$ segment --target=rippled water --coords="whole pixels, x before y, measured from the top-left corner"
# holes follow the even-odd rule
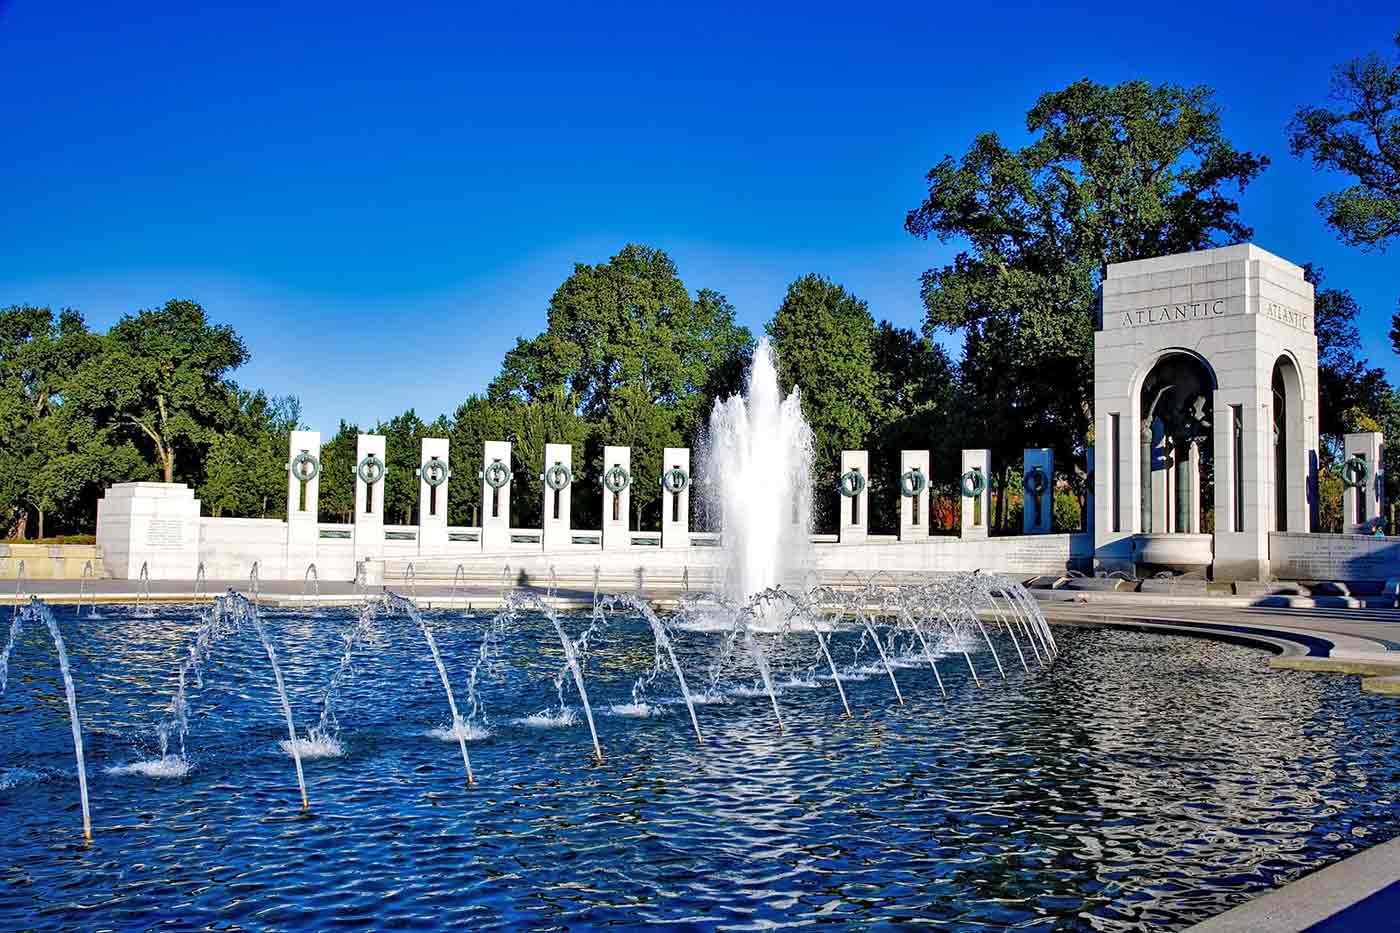
[[[594,765],[583,717],[553,728],[546,723],[562,655],[548,623],[535,619],[507,640],[501,667],[480,689],[489,720],[468,745],[479,784],[468,789],[435,666],[407,618],[385,622],[381,640],[362,654],[337,706],[343,755],[305,760],[311,814],[302,816],[285,733],[261,646],[245,635],[221,645],[190,698],[192,765],[183,776],[128,766],[150,758],[192,622],[190,609],[158,609],[153,619],[110,608],[99,621],[62,613],[88,746],[95,842],[83,848],[64,698],[44,632],[28,631],[15,652],[8,693],[0,698],[0,929],[484,929],[667,925],[701,929],[921,919],[951,929],[1178,929],[1400,831],[1395,798],[1399,704],[1359,693],[1355,679],[1268,670],[1262,651],[1146,633],[1057,629],[1063,655],[1053,670],[998,679],[986,653],[974,656],[986,687],[974,688],[960,654],[939,661],[950,699],[942,702],[928,668],[904,665],[897,672],[907,705],[898,707],[884,672],[843,679],[856,717],[846,721],[830,680],[780,693],[787,733],[778,734],[767,697],[745,682],[697,710],[705,741],[698,745],[674,682],[661,674],[644,695],[648,715],[638,715],[631,685],[652,664],[653,646],[644,623],[622,625],[594,642],[587,679],[606,762]],[[267,612],[300,730],[315,724],[352,615]],[[485,617],[436,612],[429,615],[460,701]],[[702,687],[715,636],[690,632],[676,641],[693,688]],[[810,680],[799,645],[780,679]],[[850,666],[855,637],[837,636],[832,653]]]

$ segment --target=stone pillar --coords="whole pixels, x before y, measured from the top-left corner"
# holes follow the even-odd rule
[[[571,544],[571,495],[574,478],[572,470],[572,445],[548,443],[545,445],[543,470],[541,474],[542,490],[542,546],[545,551],[567,549]]]
[[[1150,488],[1151,494],[1150,511],[1144,508],[1142,532],[1162,534],[1170,531],[1169,491],[1174,488],[1171,483],[1164,430],[1159,420],[1142,424],[1144,469],[1150,470]]]
[[[1086,447],[1086,496],[1084,513],[1081,517],[1081,522],[1084,531],[1094,534],[1095,528],[1095,481],[1095,448],[1092,444]]]
[[[1054,457],[1052,448],[1024,449],[1023,462],[1024,500],[1023,505],[1023,534],[1046,534],[1051,532],[1053,521],[1054,481]],[[1039,484],[1038,495],[1035,489]]]
[[[663,452],[661,485],[662,549],[677,549],[689,547],[690,450],[686,448],[665,448]]]
[[[444,438],[424,438],[421,443],[420,466],[419,471],[418,549],[420,554],[440,554],[446,550],[448,543],[448,495],[450,475],[449,440]]]
[[[929,497],[930,454],[927,450],[919,451],[906,450],[901,452],[900,478],[899,482],[900,508],[899,537],[901,541],[919,541],[929,536]]]
[[[286,567],[286,577],[292,578],[305,573],[307,566],[316,562],[319,541],[318,512],[320,461],[320,433],[312,431],[291,431],[289,441]]]
[[[354,557],[357,563],[363,559],[382,559],[384,552],[384,491],[387,478],[385,437],[376,435],[358,435],[356,449],[354,535]]]
[[[1384,437],[1379,431],[1345,435],[1343,474],[1344,485],[1343,504],[1343,532],[1354,534],[1372,534],[1376,526],[1385,519],[1384,487]]]
[[[990,515],[990,450],[963,450],[962,455],[962,471],[959,482],[959,492],[961,500],[961,538],[987,538]]]
[[[1200,520],[1201,516],[1201,464],[1200,443],[1192,440],[1189,447],[1189,465],[1190,498],[1187,531],[1192,534],[1201,534]]]
[[[630,468],[630,447],[606,446],[604,450],[603,473],[600,479],[602,506],[602,547],[607,550],[618,550],[630,547],[630,491],[632,483]]]
[[[507,550],[510,544],[510,494],[513,476],[511,468],[511,443],[502,441],[485,441],[483,447],[483,468],[479,475],[481,494],[481,541],[483,550]]]
[[[139,580],[143,564],[147,566],[148,578],[154,580],[193,580],[199,564],[200,536],[200,503],[186,484],[136,482],[115,484],[108,488],[97,504],[96,542],[105,570],[115,579]]]
[[[838,534],[840,543],[861,543],[868,537],[868,517],[869,475],[867,451],[842,451],[840,459],[840,474],[838,480],[839,499],[838,504]]]

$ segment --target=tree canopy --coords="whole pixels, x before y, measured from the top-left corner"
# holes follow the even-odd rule
[[[1316,206],[1342,242],[1368,250],[1382,251],[1400,235],[1400,53],[1392,63],[1375,53],[1345,62],[1334,70],[1331,87],[1332,106],[1307,105],[1299,107],[1287,130],[1292,155],[1309,158],[1316,168],[1349,176],[1353,184],[1322,196]],[[1400,52],[1400,30],[1394,37],[1395,48]]]
[[[991,446],[1002,464],[1015,462],[1024,447],[1052,446],[1066,459],[1091,428],[1093,336],[1099,305],[1098,289],[1108,264],[1248,239],[1253,231],[1240,219],[1237,195],[1268,165],[1267,157],[1236,149],[1224,136],[1211,89],[1132,81],[1106,86],[1086,79],[1041,96],[1025,117],[1032,141],[1022,148],[1007,147],[995,133],[978,134],[962,157],[945,156],[927,175],[928,195],[905,219],[906,231],[919,238],[960,241],[965,247],[950,264],[928,270],[922,279],[926,334],[960,330],[966,338],[961,374],[966,409],[985,430],[971,444]]]

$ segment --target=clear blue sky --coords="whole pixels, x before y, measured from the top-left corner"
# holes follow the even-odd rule
[[[548,297],[576,261],[601,262],[629,239],[666,248],[690,288],[713,287],[729,295],[745,324],[761,329],[795,275],[821,271],[868,300],[876,316],[919,327],[918,273],[956,251],[903,233],[904,212],[920,203],[926,169],[988,128],[1020,142],[1025,112],[1039,93],[1087,76],[1104,83],[1134,78],[1215,86],[1229,138],[1275,161],[1242,202],[1257,244],[1296,262],[1315,261],[1362,302],[1368,356],[1400,376],[1385,335],[1400,292],[1400,252],[1372,256],[1340,245],[1318,218],[1312,202],[1341,183],[1288,156],[1283,129],[1297,104],[1323,100],[1332,65],[1369,50],[1388,51],[1400,11],[1384,3],[1243,3],[1087,4],[1073,11],[998,3],[796,5],[757,12],[748,4],[682,11],[677,5],[339,4],[95,4],[0,0],[0,302],[79,307],[96,327],[171,297],[194,297],[243,335],[253,355],[238,381],[301,397],[309,426],[331,432],[342,417],[366,426],[412,406],[429,419],[487,384],[514,338],[542,330]]]

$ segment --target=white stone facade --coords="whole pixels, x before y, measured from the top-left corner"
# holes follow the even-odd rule
[[[899,535],[901,542],[916,541],[929,535],[930,455],[928,450],[905,450],[901,452],[900,471],[900,512]]]
[[[631,472],[630,448],[617,446],[605,446],[604,451],[603,476],[600,480],[600,488],[602,515],[602,545],[605,550],[625,549],[631,546],[630,527],[630,497],[633,478]],[[617,478],[618,490],[609,489],[606,484],[610,475]]]
[[[840,474],[843,486],[849,483],[846,477],[851,476],[848,490],[841,493],[838,505],[838,535],[841,543],[862,543],[868,536],[869,463],[868,451],[841,451],[840,462]],[[847,491],[854,491],[855,495],[847,495]]]
[[[683,448],[664,448],[663,453],[661,485],[661,526],[662,548],[670,550],[690,547],[690,450]]]
[[[991,450],[978,450],[963,450],[962,455],[962,470],[960,475],[961,525],[961,537],[965,539],[987,539],[990,516],[990,478]],[[980,491],[976,482],[975,477],[980,477]]]
[[[200,503],[188,485],[138,482],[117,484],[109,488],[97,505],[97,544],[106,572],[117,579],[138,579],[145,565],[150,580],[194,579],[198,570],[201,535]]]
[[[1380,433],[1368,432],[1346,435],[1344,446],[1343,478],[1345,486],[1343,494],[1343,528],[1350,534],[1372,534],[1377,526],[1385,517],[1384,439]],[[1359,473],[1348,464],[1361,464]]]
[[[1157,461],[1157,437],[1144,437],[1143,387],[1159,362],[1174,357],[1197,361],[1209,375],[1212,401],[1208,415],[1214,454],[1214,505],[1213,568],[1215,579],[1269,579],[1269,533],[1277,531],[1310,531],[1314,524],[1318,445],[1317,346],[1313,326],[1313,291],[1301,268],[1248,243],[1216,249],[1110,265],[1103,286],[1102,326],[1095,336],[1095,545],[1097,562],[1106,569],[1130,566],[1146,535],[1199,532],[1198,444],[1166,465]],[[1143,463],[1146,444],[1153,445],[1152,463]],[[1146,469],[1153,470],[1149,486],[1142,485]]]

